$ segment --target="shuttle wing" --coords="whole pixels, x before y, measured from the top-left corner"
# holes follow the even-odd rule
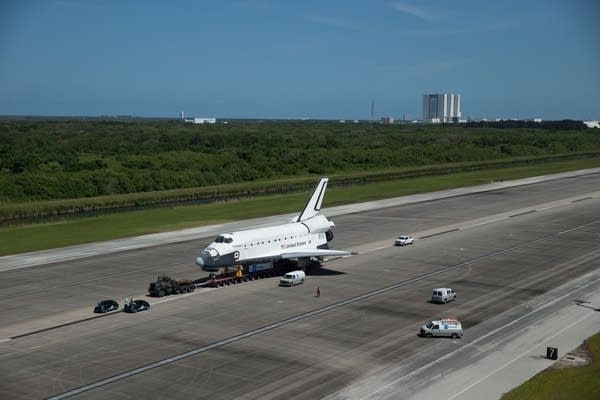
[[[286,253],[282,253],[281,257],[285,259],[307,257],[317,257],[332,256],[343,257],[358,254],[351,252],[338,250],[322,249],[312,249],[310,250],[302,251]]]

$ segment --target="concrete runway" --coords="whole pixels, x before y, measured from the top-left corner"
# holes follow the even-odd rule
[[[600,172],[463,195],[337,215],[334,248],[360,252],[357,256],[329,261],[307,277],[306,284],[290,288],[277,287],[277,279],[267,279],[224,288],[198,290],[191,294],[151,300],[152,310],[138,314],[115,313],[95,318],[91,311],[98,299],[115,298],[121,303],[125,296],[144,298],[148,283],[161,273],[194,278],[205,275],[194,266],[195,256],[214,236],[45,264],[9,265],[14,258],[0,259],[1,288],[0,331],[0,399],[76,398],[111,399],[149,398],[198,399],[430,398],[441,392],[444,398],[477,398],[477,389],[500,394],[549,364],[538,352],[521,357],[513,345],[532,348],[530,340],[523,335],[554,319],[562,327],[577,323],[560,320],[575,306],[582,324],[599,323],[600,315],[594,308],[575,305],[574,300],[596,302],[600,281]],[[460,317],[466,330],[462,340],[420,338],[415,335],[421,325],[438,316]],[[459,299],[444,306],[428,303],[433,287],[448,286],[456,289]],[[515,357],[533,364],[506,381],[495,373]],[[405,233],[418,237],[413,247],[392,247],[393,237]],[[321,297],[314,297],[316,287],[321,287]],[[496,353],[498,360],[489,360],[490,353]],[[465,369],[477,364],[476,372]]]

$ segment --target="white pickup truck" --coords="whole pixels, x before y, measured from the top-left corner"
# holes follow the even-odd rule
[[[402,235],[404,236],[400,236],[396,239],[395,240],[395,245],[398,246],[412,245],[414,242],[414,238],[410,236]]]

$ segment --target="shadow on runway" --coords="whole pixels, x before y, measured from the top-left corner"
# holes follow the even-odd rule
[[[322,267],[312,267],[307,270],[307,275],[314,276],[330,276],[346,274],[346,272],[339,271],[326,268]]]
[[[455,302],[456,302],[456,299],[446,302],[447,303],[441,302],[435,302],[430,299],[423,302],[437,305],[450,305]]]
[[[588,306],[589,302],[588,301],[578,300],[574,300],[575,304],[579,306],[590,309],[597,312],[600,312],[600,308],[594,308],[593,306],[589,305]]]

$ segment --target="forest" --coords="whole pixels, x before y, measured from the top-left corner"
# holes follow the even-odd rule
[[[95,197],[100,196],[190,188],[202,188],[224,184],[332,174],[386,171],[397,169],[474,162],[567,154],[586,154],[600,152],[600,133],[573,121],[549,125],[531,124],[522,126],[485,124],[452,125],[347,123],[314,121],[290,121],[238,122],[198,125],[173,121],[111,121],[75,120],[0,120],[0,201],[6,203]]]

